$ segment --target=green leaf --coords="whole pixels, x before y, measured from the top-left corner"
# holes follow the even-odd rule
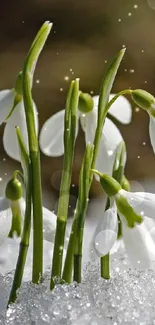
[[[107,113],[107,107],[106,107],[109,100],[109,98],[114,81],[119,67],[125,53],[125,49],[122,49],[114,58],[111,63],[106,73],[102,83],[100,92],[98,108],[98,123],[103,123],[104,118]]]
[[[26,59],[25,61],[24,70],[23,70],[25,73],[25,69],[28,73],[32,73],[31,78],[32,78],[35,68],[38,58],[43,48],[48,36],[50,32],[52,27],[52,23],[51,23],[47,21],[47,22],[44,23],[40,29],[32,44]]]
[[[21,160],[21,163],[24,174],[24,180],[27,185],[29,178],[29,170],[30,162],[29,155],[26,148],[25,143],[24,143],[22,135],[19,127],[16,127],[16,131],[17,137],[19,148]]]

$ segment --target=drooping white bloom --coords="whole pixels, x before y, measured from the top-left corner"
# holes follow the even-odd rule
[[[2,244],[4,240],[8,237],[9,232],[11,228],[12,218],[12,213],[10,205],[10,200],[6,199],[5,197],[1,197],[0,200],[0,245]],[[43,237],[45,240],[50,242],[54,242],[55,231],[56,227],[56,218],[57,218],[55,214],[49,210],[43,207]],[[20,206],[22,221],[21,219],[22,223],[24,219],[25,206],[25,202],[23,198],[22,197],[19,201],[19,206]]]
[[[109,209],[105,211],[102,217],[99,222],[94,234],[93,241],[96,254],[100,257],[106,255],[110,250],[113,246],[117,238],[118,230],[118,220],[117,213],[119,214],[122,226],[122,236],[125,246],[128,255],[131,262],[134,267],[143,268],[155,268],[155,244],[154,239],[151,233],[147,227],[147,223],[143,222],[139,224],[135,221],[134,227],[129,227],[128,218],[120,212],[119,207],[117,204],[117,198],[121,196],[126,199],[135,212],[144,219],[150,218],[155,220],[155,194],[149,193],[139,192],[131,193],[121,189],[117,195],[111,200],[111,205]]]
[[[51,117],[46,121],[42,128],[40,135],[40,147],[43,153],[48,156],[59,156],[63,155],[64,151],[63,137],[64,133],[64,118],[65,110],[62,110]],[[97,169],[104,173],[111,174],[112,172],[112,168],[115,156],[115,151],[117,147],[122,140],[122,137],[120,132],[113,122],[110,119],[106,118],[102,133],[96,166]],[[78,113],[78,119],[80,119],[81,125],[83,130],[85,134],[85,140],[87,145],[88,142],[93,143],[97,124],[97,120],[98,104],[99,96],[93,97],[94,103],[94,107],[92,111],[86,114]],[[109,114],[110,114],[118,120],[124,124],[130,123],[131,119],[131,106],[127,99],[123,96],[120,96],[114,103],[109,110]],[[114,95],[110,95],[110,100],[111,100]],[[77,124],[77,134],[78,132],[78,122]]]
[[[19,149],[18,146],[15,128],[17,126],[19,126],[25,143],[28,149],[28,137],[27,133],[26,120],[24,108],[24,104],[22,99],[18,102],[16,106],[14,108],[14,103],[16,95],[17,95],[15,89],[10,89],[12,90],[4,90],[0,91],[0,126],[3,122],[7,122],[4,130],[3,141],[4,148],[7,154],[12,158],[16,160],[20,161]],[[37,133],[38,133],[38,123],[37,110],[35,104],[34,105],[34,114]],[[12,110],[12,112],[10,116],[9,115]],[[7,119],[8,115],[10,117]]]

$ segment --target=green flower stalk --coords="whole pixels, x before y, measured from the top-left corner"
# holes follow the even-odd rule
[[[63,273],[62,277],[65,282],[70,283],[72,279],[73,261],[73,255],[74,257],[74,280],[80,283],[81,279],[81,270],[82,252],[83,236],[85,216],[88,204],[89,184],[89,179],[90,169],[93,153],[93,146],[90,144],[88,144],[85,153],[80,173],[79,194],[75,209],[71,233],[70,235],[68,247],[65,261]]]
[[[76,118],[78,105],[79,95],[79,79],[74,80],[76,81],[72,81],[69,90],[66,103],[65,117],[64,148],[64,159],[60,192],[59,204],[58,205],[57,223],[55,239],[53,258],[52,265],[51,279],[50,288],[53,289],[54,285],[54,281],[53,277],[57,276],[61,277],[62,263],[65,232],[68,215],[69,195],[71,182],[72,168],[74,151],[76,132]]]
[[[33,263],[32,280],[34,283],[38,283],[42,275],[43,267],[43,241],[42,200],[41,180],[40,165],[40,155],[37,136],[36,133],[34,116],[33,105],[33,101],[31,91],[33,80],[33,76],[36,64],[39,56],[41,52],[52,27],[52,24],[48,22],[45,22],[39,31],[36,37],[33,42],[29,52],[25,61],[22,78],[23,99],[24,99],[25,112],[27,125],[29,148],[29,154],[31,163],[32,187],[33,216],[33,225],[34,229],[33,236]]]
[[[8,305],[16,300],[17,295],[17,291],[21,285],[24,270],[29,243],[30,232],[31,226],[31,164],[22,136],[19,128],[16,129],[17,136],[20,152],[21,160],[24,173],[24,181],[26,200],[26,205],[24,221],[23,229],[21,239],[20,245],[19,254],[17,262],[12,286],[8,303]],[[6,188],[6,193],[10,195],[10,193],[8,193],[9,188]]]

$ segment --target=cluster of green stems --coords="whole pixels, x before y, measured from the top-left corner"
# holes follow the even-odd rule
[[[78,108],[80,91],[79,86],[79,78],[71,82],[66,102],[65,116],[64,121],[65,128],[64,135],[64,159],[57,218],[57,222],[51,272],[51,277],[50,288],[53,289],[55,284],[55,278],[70,283],[73,279],[80,283],[82,276],[82,252],[85,217],[88,205],[89,193],[93,178],[93,169],[95,168],[103,127],[109,108],[118,97],[123,94],[129,94],[131,90],[125,90],[119,93],[109,102],[109,97],[118,68],[126,50],[122,49],[113,60],[108,69],[104,77],[101,87],[99,99],[97,123],[95,135],[93,143],[87,145],[84,156],[80,173],[79,186],[79,191],[68,245],[64,263],[63,258],[65,234],[68,216],[69,199],[75,143],[77,123],[77,112]],[[27,128],[29,148],[27,150],[22,137],[22,131],[17,126],[16,131],[20,152],[24,178],[24,183],[26,203],[25,216],[18,258],[12,287],[8,304],[14,302],[17,294],[17,290],[21,285],[26,259],[29,243],[31,224],[33,222],[33,252],[32,283],[38,283],[42,280],[43,266],[43,225],[42,202],[41,177],[40,166],[40,156],[33,109],[32,87],[34,70],[38,59],[52,26],[49,22],[45,22],[39,31],[32,44],[29,52],[26,58],[22,73],[21,82],[22,96],[24,103]],[[109,278],[109,255],[106,255],[101,261],[101,275],[105,278]],[[116,179],[120,182],[123,173],[114,169]],[[31,215],[33,216],[31,221]]]

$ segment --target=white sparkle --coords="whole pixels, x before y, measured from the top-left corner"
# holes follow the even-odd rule
[[[69,79],[69,76],[65,76],[64,79],[66,81],[70,80]]]

